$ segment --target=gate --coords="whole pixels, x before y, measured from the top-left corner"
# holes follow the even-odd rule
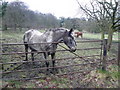
[[[102,68],[105,69],[106,51],[106,42],[104,42],[104,48],[103,45],[103,41],[101,40],[84,40],[80,41],[77,41],[77,49],[75,53],[70,53],[68,49],[61,43],[60,42],[59,47],[56,51],[56,60],[55,58],[56,64],[55,69],[57,69],[56,76],[61,76],[74,74],[78,73],[85,72],[101,68],[101,64],[102,66]],[[43,53],[42,51],[38,52],[28,52],[29,53],[27,54],[36,53],[35,57],[35,61],[32,61],[29,55],[29,61],[24,61],[26,52],[24,50],[23,43],[6,43],[8,44],[3,43],[2,45],[2,49],[1,56],[2,54],[1,60],[2,60],[0,64],[1,64],[2,68],[1,66],[2,71],[0,72],[2,75],[2,79],[7,80],[20,80],[38,78],[43,78],[45,77],[46,69],[47,69],[44,63],[46,61],[51,61],[51,59],[45,60],[43,58],[41,53]],[[51,72],[51,69],[54,67],[50,66],[49,68]],[[33,62],[35,63],[33,66]],[[103,55],[103,59],[102,57]]]

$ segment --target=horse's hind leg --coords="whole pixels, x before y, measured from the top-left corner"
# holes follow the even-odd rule
[[[25,44],[25,47],[26,59],[24,60],[28,61],[28,44]]]
[[[34,54],[32,50],[31,57],[32,57],[32,61],[34,61]]]
[[[78,33],[77,35],[77,39],[79,37]]]

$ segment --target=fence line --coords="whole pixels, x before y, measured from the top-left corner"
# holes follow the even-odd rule
[[[47,67],[37,68],[31,69],[17,70],[14,69],[10,71],[4,71],[0,72],[0,74],[4,74],[11,73],[19,72],[32,71],[43,70],[57,68],[55,69],[59,68],[60,69],[70,67],[76,66],[80,66],[83,65],[83,66],[91,64],[100,64],[101,62],[101,60],[99,59],[95,59],[95,62],[91,62],[85,63],[87,62],[83,63],[70,65],[59,66],[53,67]],[[103,46],[102,40],[87,40],[85,41],[75,41],[78,43],[85,43],[96,42],[100,42],[101,47],[93,48],[82,48],[82,49],[80,48],[75,49],[77,50],[97,50],[97,49],[101,50],[102,53],[102,44]],[[0,65],[4,66],[2,65],[12,64],[16,64],[20,66],[20,65],[31,62],[39,62],[52,61],[52,59],[48,59],[44,60],[39,60],[31,61],[33,60],[29,61],[22,61],[10,62],[0,63]],[[65,58],[55,59],[55,61],[71,59],[78,59],[76,58],[83,59],[85,61],[91,61],[83,58],[90,57],[94,57],[99,56],[100,58],[101,54],[100,55],[96,54],[98,55],[84,56],[79,56],[79,57],[77,56]],[[34,53],[39,53],[48,52],[52,52],[52,50],[50,51],[46,51],[32,52],[14,52],[4,53],[0,53],[0,55],[9,55],[20,54],[24,54],[29,53],[27,54]],[[24,43],[3,43],[2,45],[4,46],[19,45],[24,45]],[[61,76],[71,74],[78,73],[82,71],[77,71],[73,72],[60,74],[56,74],[56,76]],[[55,44],[58,42],[54,42],[52,43],[32,43],[35,44]],[[65,50],[55,50],[55,52],[62,52],[69,51],[69,49]],[[91,70],[86,70],[89,71]],[[61,43],[63,43],[62,41]],[[26,42],[25,44],[27,44]]]
[[[5,46],[8,45],[23,45],[30,44],[28,45],[41,44],[58,44],[58,42],[46,43],[48,42],[44,42],[42,43],[3,43],[1,44]],[[76,43],[81,43],[94,42],[102,42],[102,40],[86,40],[84,41],[76,41]],[[64,42],[59,42],[62,43]]]
[[[0,39],[1,40],[5,40],[7,39],[1,38]]]
[[[77,64],[71,65],[61,66],[53,67],[49,67],[39,68],[31,69],[27,70],[29,69],[25,70],[20,70],[10,71],[2,72],[2,74],[5,74],[15,72],[21,72],[30,71],[43,70],[56,68],[56,69],[60,68],[64,68],[76,66],[84,65],[93,64],[100,63],[100,60],[99,62],[93,63],[87,63]],[[0,73],[1,75],[1,71]]]
[[[47,59],[45,60],[41,60],[29,61],[24,61],[12,62],[0,63],[1,65],[10,64],[15,64],[18,63],[16,64],[23,63],[36,62],[43,62],[48,61],[52,61],[52,59]],[[55,59],[55,61],[63,60],[72,59],[76,59],[81,57],[70,57],[68,58]],[[82,56],[81,59],[83,58],[90,57],[101,56],[99,55],[92,55],[90,56]]]
[[[5,55],[18,54],[24,54],[29,53],[27,54],[35,53],[39,53],[50,52],[54,52],[51,50],[49,51],[42,51],[30,52],[16,52],[4,53],[0,53],[0,55]],[[97,48],[89,48],[79,49],[75,49],[78,50],[88,50],[101,49],[101,47]],[[55,52],[60,52],[67,51],[71,51],[68,49],[66,50],[55,50]]]

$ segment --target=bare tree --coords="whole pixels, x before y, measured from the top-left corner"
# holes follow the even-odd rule
[[[109,25],[108,38],[108,50],[110,50],[112,40],[113,34],[114,32],[119,30],[118,27],[120,27],[120,22],[119,24],[120,19],[120,15],[117,14],[118,10],[118,1],[114,0],[112,0],[109,2],[108,2],[105,0],[103,1],[105,2],[99,2],[103,7],[103,8],[107,14],[108,15],[110,24]]]
[[[13,30],[17,30],[15,29],[19,28],[19,30],[22,30],[22,28],[30,28],[28,29],[33,28],[38,29],[43,28],[58,27],[59,23],[58,25],[58,21],[57,19],[54,15],[50,14],[41,14],[43,13],[33,11],[29,9],[28,8],[25,4],[24,2],[19,1],[16,1],[8,3],[6,10],[6,14],[4,15],[3,20],[2,22],[4,27],[7,26],[5,27],[13,28]]]
[[[120,16],[117,14],[118,10],[118,1],[114,0],[110,0],[110,2],[108,2],[105,0],[102,1],[94,0],[94,2],[90,2],[92,8],[90,9],[91,8],[87,8],[87,6],[83,6],[78,2],[80,1],[76,0],[80,7],[80,9],[82,9],[86,14],[87,15],[93,19],[96,20],[101,29],[102,37],[102,39],[104,39],[104,35],[106,31],[108,34],[108,50],[110,50],[112,40],[113,32],[118,31],[118,27],[120,27],[119,20],[120,22]]]
[[[14,29],[15,31],[16,29],[17,28],[22,28],[22,26],[24,22],[25,18],[25,14],[27,7],[28,6],[24,6],[26,5],[22,2],[19,2],[15,1],[17,2],[12,2],[7,5],[6,13],[3,18],[3,26],[6,25],[8,27],[13,27]]]
[[[0,5],[0,15],[2,18],[5,14],[8,2],[1,2]]]
[[[9,2],[4,2],[6,1],[2,2],[1,0],[0,5],[0,19],[2,20],[5,15],[8,3]],[[7,25],[5,24],[6,25],[2,26],[2,29],[5,30],[7,29]],[[1,24],[2,24],[2,23],[1,22]]]

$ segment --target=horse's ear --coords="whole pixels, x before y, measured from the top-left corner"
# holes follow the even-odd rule
[[[71,28],[69,32],[70,35],[73,31],[73,28]]]

